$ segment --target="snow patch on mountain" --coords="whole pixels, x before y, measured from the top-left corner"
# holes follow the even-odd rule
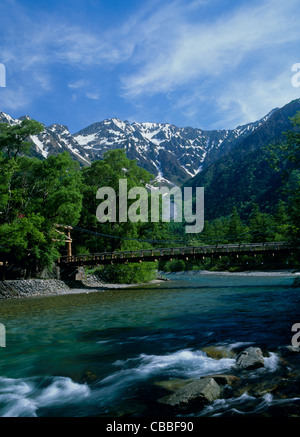
[[[75,135],[74,138],[80,145],[86,148],[89,144],[90,143],[96,139],[96,135],[95,134],[92,134],[88,135]]]
[[[30,136],[31,139],[41,153],[44,158],[47,158],[49,153],[45,147],[44,143],[41,141],[40,140],[37,135],[33,135],[35,136]]]

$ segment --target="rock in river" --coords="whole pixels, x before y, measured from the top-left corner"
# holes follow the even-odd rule
[[[220,397],[222,390],[213,378],[201,378],[203,379],[196,380],[184,386],[170,396],[165,397],[160,400],[160,402],[171,406],[180,406],[187,405],[196,401],[202,403],[208,403],[212,402]]]
[[[240,384],[241,380],[239,377],[232,375],[220,374],[217,374],[213,375],[208,375],[204,377],[201,377],[201,379],[206,378],[213,378],[218,384],[222,386],[224,385],[237,386]]]
[[[236,365],[238,369],[248,369],[246,370],[256,369],[262,367],[264,367],[264,359],[263,354],[260,348],[256,347],[249,347],[240,353],[237,357],[236,361]]]
[[[212,346],[207,346],[202,348],[201,351],[206,353],[207,356],[211,358],[219,360],[223,358],[232,358],[236,357],[236,353],[229,348],[224,347],[220,346],[216,346],[210,345]]]

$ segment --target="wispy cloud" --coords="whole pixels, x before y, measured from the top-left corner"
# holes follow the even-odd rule
[[[101,94],[96,85],[85,79],[80,79],[73,82],[68,83],[68,87],[74,92],[73,97],[73,99],[76,99],[78,94],[79,93],[83,94],[85,97],[91,100],[99,100]]]
[[[37,22],[30,18],[20,4],[15,23],[8,19],[2,23],[2,39],[0,43],[0,62],[4,62],[8,72],[7,88],[0,96],[0,105],[9,109],[15,109],[27,106],[35,99],[40,97],[43,93],[47,93],[64,85],[75,92],[83,90],[86,98],[94,100],[99,99],[100,94],[93,83],[85,79],[70,79],[59,71],[63,68],[75,67],[73,76],[76,76],[76,71],[85,73],[97,65],[114,62],[118,59],[117,51],[111,49],[110,42],[100,35],[93,35],[87,30],[81,28],[79,24],[75,25],[62,21],[57,21],[56,17],[51,17],[51,14],[43,20]],[[27,28],[31,31],[23,32]],[[17,2],[11,1],[16,6]],[[5,15],[9,17],[7,10]]]
[[[27,91],[25,87],[21,85],[13,87],[8,87],[1,89],[0,100],[1,108],[8,110],[17,111],[22,110],[30,104],[32,100],[31,94]]]
[[[133,97],[147,93],[168,92],[181,85],[200,79],[221,77],[226,72],[233,72],[241,62],[250,57],[257,51],[263,52],[285,43],[294,42],[299,39],[299,28],[295,16],[295,9],[298,5],[297,1],[291,0],[283,3],[275,0],[269,0],[258,4],[239,8],[235,10],[231,17],[224,14],[213,22],[203,22],[191,24],[184,15],[177,16],[181,8],[172,10],[171,18],[176,19],[176,26],[172,21],[168,10],[162,11],[166,14],[160,16],[159,27],[156,14],[148,20],[144,37],[140,44],[145,45],[141,60],[146,61],[139,65],[135,73],[122,76],[125,95]],[[169,34],[169,38],[161,38],[165,35],[166,29]],[[264,56],[262,62],[269,62]]]
[[[86,95],[86,97],[92,100],[99,100],[100,98],[100,93],[98,92],[87,92]]]
[[[183,2],[179,1],[173,3],[171,8],[161,7],[141,24],[143,29],[138,28],[133,69],[122,76],[122,96],[135,102],[160,94],[166,95],[172,107],[177,109],[188,122],[199,125],[204,113],[201,107],[214,111],[214,118],[218,121],[205,126],[221,128],[231,127],[254,120],[264,115],[273,107],[280,106],[297,97],[297,89],[291,87],[291,64],[298,61],[295,57],[299,46],[299,27],[298,18],[300,10],[298,0],[286,0],[284,3],[278,0],[267,0],[258,2],[245,3],[232,9],[227,14],[225,10],[208,19],[191,19],[190,13],[192,9],[183,9]],[[198,10],[198,15],[206,1],[192,3],[193,11]]]
[[[89,83],[88,81],[83,79],[81,79],[68,83],[68,87],[71,89],[79,89],[84,88],[89,85]]]
[[[252,121],[255,121],[265,115],[269,109],[283,106],[288,102],[299,97],[299,91],[291,86],[290,83],[292,74],[288,70],[278,74],[271,78],[259,78],[248,81],[247,80],[239,82],[230,83],[225,91],[218,96],[217,103],[219,109],[220,117],[218,123],[212,124],[212,127],[222,126],[233,127],[239,124],[245,124]]]
[[[0,61],[6,65],[8,88],[0,93],[0,108],[30,107],[31,102],[56,93],[66,99],[85,99],[89,102],[104,102],[108,108],[112,100],[115,105],[123,104],[129,114],[137,111],[144,118],[156,112],[157,120],[164,112],[171,120],[175,115],[186,123],[199,125],[209,109],[215,113],[210,122],[220,128],[225,123],[239,123],[262,115],[274,106],[287,103],[289,99],[296,98],[297,89],[290,87],[290,66],[300,60],[294,56],[299,51],[299,0],[261,0],[229,2],[226,9],[223,0],[148,0],[117,24],[108,20],[106,27],[88,25],[77,17],[76,21],[47,9],[29,10],[24,2],[16,0],[3,0],[0,4]],[[154,106],[151,99],[156,99]]]

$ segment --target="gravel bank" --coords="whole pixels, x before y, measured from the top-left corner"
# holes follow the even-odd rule
[[[95,278],[91,277],[84,281],[78,281],[78,285],[75,283],[69,285],[60,280],[50,279],[40,279],[18,280],[14,280],[0,281],[0,299],[22,298],[26,297],[58,295],[75,294],[81,294],[95,292],[102,292],[113,289],[130,288],[140,286],[146,284],[111,284],[103,283]],[[151,281],[151,283],[158,283],[162,281],[158,280]]]

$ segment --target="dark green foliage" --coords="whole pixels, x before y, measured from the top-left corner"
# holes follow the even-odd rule
[[[277,141],[269,147],[254,151],[245,155],[243,160],[235,164],[232,156],[225,158],[219,163],[222,171],[217,172],[219,185],[228,193],[225,183],[233,182],[234,191],[232,197],[228,196],[228,203],[232,202],[233,208],[231,216],[220,217],[206,222],[204,229],[198,241],[208,244],[218,244],[230,242],[244,242],[291,241],[299,245],[300,237],[300,172],[299,168],[300,160],[300,114],[299,112],[291,118],[290,129],[278,138],[286,141]],[[280,268],[299,265],[299,256],[274,260],[264,256],[255,257],[242,257],[237,261],[226,257],[219,261],[213,260],[194,263],[193,267],[215,269],[228,269],[232,271],[241,269]],[[211,186],[208,177],[211,176],[212,180],[216,178],[216,173],[212,173],[212,168],[209,168],[201,179],[208,182],[208,195],[206,191],[206,204],[215,205],[209,196]],[[242,193],[248,189],[252,195],[247,202],[241,200]],[[217,205],[214,210],[217,216],[222,213]],[[264,189],[266,180],[273,191]],[[221,194],[218,198],[220,205],[224,207]],[[241,220],[238,210],[243,213],[243,220]],[[249,177],[253,168],[253,178]],[[257,161],[252,159],[256,155]],[[228,165],[223,167],[225,161]],[[223,209],[227,211],[228,205]],[[235,179],[236,174],[240,176]],[[281,120],[277,120],[279,125]],[[254,198],[258,202],[253,202]],[[285,198],[284,202],[281,197]]]
[[[296,165],[299,157],[297,150],[298,139],[297,126],[297,118],[291,119],[299,109],[300,105],[298,98],[276,112],[261,126],[248,136],[227,154],[216,161],[193,178],[186,182],[186,186],[205,187],[205,218],[209,220],[230,215],[235,206],[240,214],[242,219],[247,220],[251,212],[253,203],[260,205],[264,212],[273,212],[280,199],[287,201],[287,195],[283,181],[282,176],[287,170]],[[276,152],[281,144],[287,144],[283,148],[288,155],[294,156],[292,164],[282,158],[283,150],[277,161],[279,171],[269,164],[274,161],[274,154],[270,154],[269,147],[265,147],[272,142]],[[288,132],[288,142],[285,142],[286,136],[284,131]]]
[[[177,272],[186,270],[187,266],[187,265],[183,260],[179,260],[173,259],[175,260],[169,261],[161,265],[162,266],[164,271],[167,272]]]
[[[228,222],[228,239],[229,241],[240,242],[246,242],[248,239],[248,227],[244,225],[240,217],[236,207],[234,207],[231,215]]]
[[[108,151],[104,156],[102,161],[93,162],[91,167],[82,169],[83,181],[83,206],[80,220],[78,227],[92,230],[99,235],[87,235],[79,232],[75,233],[76,238],[75,247],[75,251],[78,252],[78,246],[83,246],[90,252],[133,250],[144,248],[151,247],[146,241],[142,243],[137,240],[157,239],[160,238],[160,229],[163,225],[142,222],[134,223],[130,221],[119,223],[117,220],[114,224],[109,222],[103,223],[99,223],[96,216],[96,210],[100,201],[96,199],[97,190],[101,187],[108,186],[114,189],[116,193],[119,193],[119,179],[126,179],[128,192],[133,187],[144,187],[154,177],[149,172],[137,166],[136,161],[128,159],[124,151],[116,149]],[[127,265],[106,267],[101,273],[104,279],[113,282],[122,282],[129,283],[149,281],[155,277],[155,273],[156,267],[155,263],[144,263],[140,265]],[[119,197],[117,194],[117,218],[119,213]]]
[[[50,268],[59,256],[59,242],[52,241],[62,239],[61,235],[56,233],[53,228],[54,224],[61,223],[75,225],[79,219],[82,196],[80,192],[80,183],[81,177],[77,163],[71,160],[67,153],[55,157],[53,156],[43,161],[25,157],[19,157],[15,160],[11,159],[0,162],[1,167],[6,167],[8,171],[1,177],[0,192],[0,238],[1,244],[0,252],[1,258],[13,265],[21,265],[27,272],[28,276],[44,268]]]
[[[273,166],[276,170],[280,170],[283,162],[289,162],[288,171],[290,173],[295,169],[299,169],[300,163],[300,110],[294,116],[290,118],[291,122],[292,129],[288,131],[283,133],[285,137],[285,141],[280,143],[276,142],[269,145],[266,149],[269,151]]]
[[[30,145],[26,140],[30,135],[36,135],[41,132],[42,132],[44,128],[42,124],[34,120],[25,119],[19,124],[15,125],[11,125],[7,123],[0,123],[0,150],[6,157],[16,159],[19,154],[23,154],[29,151]]]
[[[269,132],[258,130],[240,144],[241,148],[232,152],[207,168],[191,181],[193,186],[205,186],[205,224],[203,232],[196,234],[185,234],[184,223],[172,223],[131,222],[99,223],[95,212],[100,201],[96,199],[97,189],[106,186],[111,187],[118,193],[120,179],[126,179],[128,190],[134,187],[145,187],[154,178],[149,172],[137,166],[136,161],[128,159],[123,150],[114,149],[106,153],[101,161],[94,161],[90,167],[81,168],[67,153],[49,157],[43,161],[25,155],[27,150],[26,138],[41,131],[43,126],[33,120],[24,120],[17,126],[0,125],[0,262],[26,270],[27,276],[34,275],[44,268],[50,268],[58,257],[65,254],[65,245],[61,241],[64,237],[55,231],[55,224],[76,226],[72,232],[73,254],[85,254],[105,251],[120,251],[156,247],[170,247],[292,240],[298,243],[300,239],[300,205],[299,136],[300,114],[293,117],[290,125],[292,129],[281,136],[282,121],[278,115],[270,121]],[[119,265],[113,265],[101,268],[97,273],[104,279],[111,282],[138,283],[149,281],[154,278],[156,269],[174,272],[189,269],[232,270],[274,267],[277,261],[260,256],[255,259],[251,257],[193,260],[184,261],[175,259],[168,262]],[[286,138],[286,142],[276,142],[269,148],[259,147],[272,135],[279,139]],[[283,260],[277,265],[282,267],[286,262],[294,266],[295,259]],[[119,211],[119,199],[117,195],[117,218]],[[135,200],[128,200],[129,207]]]
[[[126,284],[143,283],[148,282],[155,279],[156,275],[157,263],[142,262],[144,263],[137,263],[139,264],[132,263],[107,266],[102,266],[104,268],[96,269],[95,274],[105,281],[112,283],[122,283]],[[122,244],[122,250],[134,250],[150,248],[152,247],[149,244],[141,243],[137,241],[127,241],[125,240]]]
[[[250,215],[250,223],[249,228],[250,238],[252,242],[264,242],[273,240],[274,230],[274,225],[273,218],[269,215],[265,213],[260,212],[259,206],[254,203],[252,211]]]
[[[292,128],[286,132],[284,132],[285,139],[286,140],[279,144],[271,144],[268,148],[268,150],[272,159],[272,166],[279,172],[281,167],[285,166],[285,171],[283,174],[284,185],[288,200],[288,206],[281,204],[276,216],[280,220],[279,216],[284,216],[281,219],[281,227],[278,231],[289,237],[296,242],[300,242],[300,222],[299,218],[300,208],[300,112],[297,112],[291,119]]]
[[[0,256],[3,263],[7,263],[11,266],[18,266],[25,270],[28,277],[45,268],[50,268],[60,255],[59,250],[60,243],[52,240],[62,240],[61,236],[54,231],[53,226],[56,223],[76,224],[80,216],[82,195],[80,191],[81,183],[81,176],[78,164],[73,161],[67,153],[50,157],[46,160],[42,161],[24,156],[27,146],[25,140],[29,135],[34,135],[42,130],[42,126],[33,120],[23,120],[21,124],[16,126],[0,125],[0,143],[2,151],[0,155]]]

